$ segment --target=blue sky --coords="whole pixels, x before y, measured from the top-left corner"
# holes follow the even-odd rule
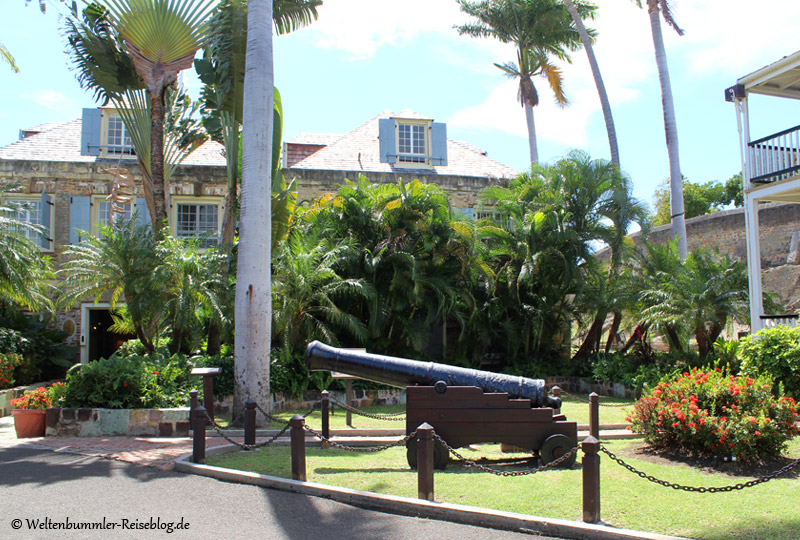
[[[512,48],[487,39],[460,37],[452,26],[465,21],[456,3],[449,0],[326,0],[318,21],[306,29],[275,39],[276,84],[283,96],[286,140],[302,133],[346,133],[383,110],[413,110],[447,124],[449,138],[466,141],[487,151],[489,156],[520,171],[529,166],[524,112],[516,101],[516,84],[492,65],[516,58]],[[733,105],[724,102],[723,90],[741,77],[799,49],[795,22],[800,19],[800,3],[783,0],[690,0],[684,0],[676,5],[676,18],[687,34],[682,37],[663,25],[678,123],[681,165],[684,175],[694,182],[724,180],[741,170]],[[599,18],[590,25],[598,30],[596,52],[611,101],[619,141],[622,166],[634,181],[636,196],[652,204],[654,190],[669,176],[659,87],[647,14],[629,0],[598,0]],[[42,16],[35,2],[26,7],[24,0],[3,0],[4,16],[0,22],[0,40],[14,55],[22,71],[16,75],[0,63],[0,146],[18,139],[19,129],[51,121],[65,121],[80,117],[82,107],[95,106],[90,95],[80,89],[65,55],[59,15],[65,9],[55,0],[48,0],[48,13]],[[540,160],[552,163],[573,148],[586,150],[594,157],[609,158],[605,127],[584,51],[576,51],[571,65],[564,66],[566,92],[571,104],[563,110],[556,107],[544,80],[535,81],[542,101],[535,111]],[[800,105],[772,97],[751,100],[753,139],[800,123]],[[186,75],[184,84],[197,91],[197,79]]]

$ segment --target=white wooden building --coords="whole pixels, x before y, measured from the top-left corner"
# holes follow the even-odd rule
[[[739,79],[737,84],[725,90],[726,100],[735,104],[742,162],[750,301],[751,331],[756,332],[763,328],[776,325],[797,325],[797,314],[764,315],[762,298],[763,294],[758,212],[758,204],[769,202],[800,203],[800,125],[787,127],[800,119],[786,118],[787,128],[776,133],[755,139],[751,138],[751,118],[757,118],[758,111],[751,111],[748,99],[755,94],[770,96],[776,99],[791,99],[800,100],[800,50]]]

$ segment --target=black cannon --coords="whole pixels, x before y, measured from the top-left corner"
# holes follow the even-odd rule
[[[577,423],[567,421],[564,415],[554,413],[561,405],[561,399],[547,395],[543,380],[513,376],[429,362],[425,362],[332,347],[314,340],[307,348],[306,363],[310,370],[328,370],[341,372],[367,380],[398,387],[405,387],[407,400],[406,432],[410,433],[424,422],[428,422],[448,445],[455,448],[481,442],[502,443],[526,449],[538,454],[543,463],[548,463],[568,452],[577,445]],[[437,444],[435,451],[436,468],[444,468],[449,458],[448,450]],[[408,460],[413,469],[416,464],[416,452],[415,441],[408,443]],[[574,462],[574,456],[561,465],[569,468]]]

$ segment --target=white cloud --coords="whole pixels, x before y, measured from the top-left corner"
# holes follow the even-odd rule
[[[30,93],[21,94],[21,98],[33,101],[35,103],[40,106],[50,110],[59,112],[64,110],[73,106],[72,101],[62,94],[54,90],[40,89]]]
[[[385,0],[338,0],[333,2],[323,4],[319,9],[319,20],[305,30],[312,33],[318,45],[327,48],[336,48],[345,51],[354,59],[373,57],[380,47],[409,41],[426,32],[454,33],[452,25],[464,19],[456,2],[444,2],[437,0],[407,0],[400,2]]]

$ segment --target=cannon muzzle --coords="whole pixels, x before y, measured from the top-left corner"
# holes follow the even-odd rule
[[[308,370],[327,370],[336,371],[379,383],[402,388],[415,385],[432,386],[442,380],[447,386],[476,386],[487,392],[507,393],[512,398],[530,399],[533,407],[561,408],[561,399],[546,395],[544,380],[502,374],[442,364],[367,353],[353,350],[331,347],[315,340],[308,345],[305,359]]]

